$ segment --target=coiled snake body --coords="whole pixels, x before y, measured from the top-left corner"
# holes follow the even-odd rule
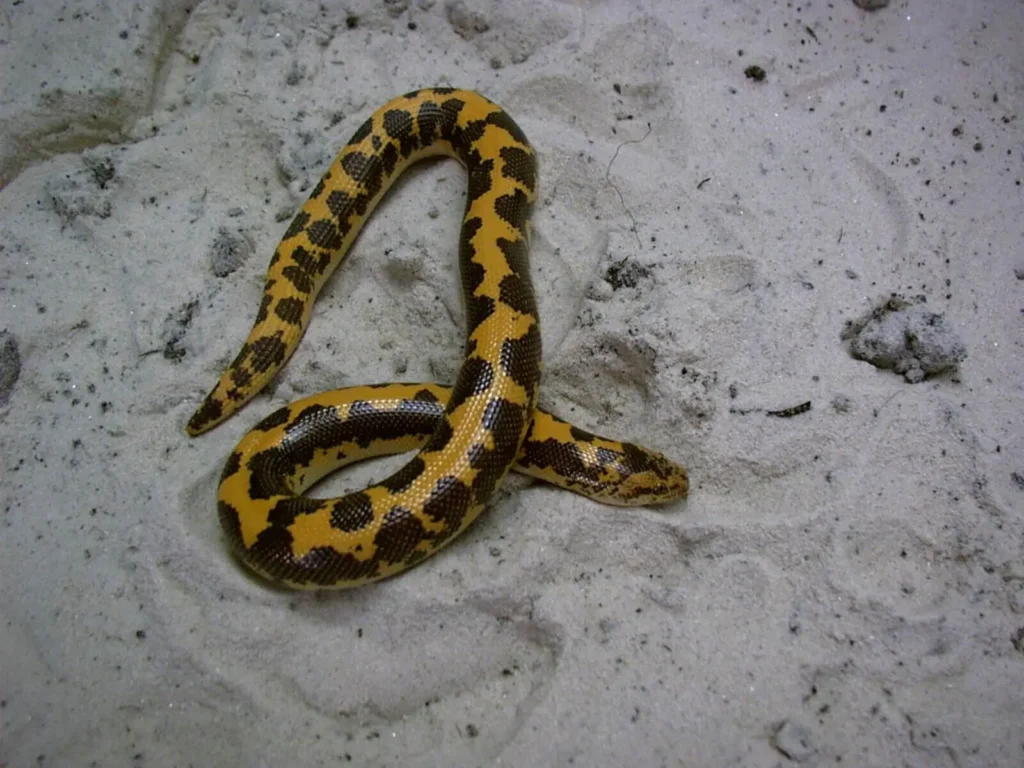
[[[262,302],[253,328],[239,353],[190,420],[186,432],[195,436],[220,423],[260,391],[294,352],[308,324],[315,298],[388,188],[411,163],[440,153],[459,159],[468,171],[467,201],[458,248],[468,328],[465,357],[452,388],[431,384],[388,384],[323,392],[275,411],[244,437],[226,462],[218,492],[219,518],[231,547],[248,566],[269,579],[298,588],[345,588],[393,575],[431,555],[459,534],[475,519],[511,468],[607,503],[629,505],[670,501],[688,493],[687,473],[657,452],[592,435],[536,408],[541,352],[538,312],[528,269],[529,218],[536,191],[535,154],[519,126],[497,105],[471,91],[437,88],[408,93],[381,106],[357,131],[326,172],[288,228],[269,265]],[[314,499],[300,494],[334,469],[361,459],[416,449],[416,457],[378,484],[337,499]]]

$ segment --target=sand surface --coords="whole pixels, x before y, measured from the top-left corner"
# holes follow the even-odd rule
[[[0,766],[280,766],[1021,766],[1024,762],[1024,9],[1019,1],[900,0],[873,12],[845,0],[798,3],[583,0],[375,0],[67,3],[38,0],[0,4],[0,715]],[[336,152],[373,109],[394,95],[432,84],[476,88],[504,106],[528,134],[541,158],[532,258],[546,348],[542,403],[579,425],[657,448],[690,468],[690,500],[662,509],[617,510],[520,478],[510,478],[484,515],[452,546],[395,580],[324,596],[275,590],[248,575],[225,550],[213,502],[226,454],[252,425],[282,403],[335,386],[393,380],[451,380],[461,360],[463,316],[455,255],[466,182],[459,164],[444,160],[413,169],[384,203],[323,295],[302,346],[272,388],[211,434],[190,440],[183,425],[249,331],[267,262],[289,219]],[[332,477],[317,495],[356,489],[396,465],[385,461]]]

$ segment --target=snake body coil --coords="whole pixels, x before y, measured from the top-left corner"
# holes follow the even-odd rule
[[[608,503],[631,504],[667,501],[687,493],[686,472],[655,452],[594,436],[535,409],[540,372],[539,319],[528,267],[529,218],[536,191],[535,155],[523,132],[503,110],[475,92],[437,88],[406,94],[380,107],[358,130],[321,179],[289,227],[269,264],[263,299],[251,333],[235,359],[188,423],[187,432],[195,436],[224,420],[261,390],[293,353],[308,324],[315,298],[388,188],[411,163],[440,153],[458,158],[468,171],[467,201],[458,248],[468,327],[464,361],[452,389],[430,384],[389,384],[323,393],[278,410],[255,427],[228,458],[218,492],[219,517],[230,544],[248,566],[268,578],[298,588],[344,588],[372,581],[400,572],[441,548],[473,522],[511,467]],[[335,500],[302,497],[301,492],[338,467],[363,458],[415,449],[419,452],[408,464],[378,484]]]

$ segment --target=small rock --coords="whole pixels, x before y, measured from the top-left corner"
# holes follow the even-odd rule
[[[831,402],[833,409],[838,413],[848,413],[852,408],[852,402],[849,397],[842,395],[836,395]]]
[[[221,227],[212,245],[210,258],[212,270],[217,277],[224,277],[236,271],[250,256],[252,249],[247,240]]]
[[[797,762],[805,762],[815,755],[816,751],[811,742],[811,732],[805,727],[787,720],[782,723],[775,732],[772,738],[773,746],[786,757]]]
[[[862,9],[871,11],[886,7],[889,3],[889,0],[854,0],[855,5]]]
[[[850,322],[842,337],[850,341],[850,352],[854,358],[867,361],[879,368],[890,369],[902,375],[911,383],[918,383],[929,375],[940,373],[953,368],[967,357],[965,345],[946,323],[944,316],[928,311],[921,299],[910,301],[894,295],[864,318]]]
[[[469,9],[463,0],[454,0],[446,5],[446,14],[448,22],[455,32],[463,38],[469,40],[489,30],[491,26],[482,15]]]

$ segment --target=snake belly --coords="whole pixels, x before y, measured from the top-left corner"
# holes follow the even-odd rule
[[[388,189],[407,167],[423,158],[444,154],[458,159],[468,170],[467,198],[458,251],[467,325],[465,356],[453,387],[388,384],[322,393],[272,413],[247,435],[227,460],[218,492],[218,515],[230,546],[248,567],[272,581],[300,589],[348,588],[393,575],[425,559],[456,537],[478,516],[511,467],[611,504],[663,502],[687,494],[686,472],[655,452],[594,436],[536,410],[541,350],[538,314],[528,264],[530,217],[536,186],[535,155],[525,135],[501,108],[475,92],[437,87],[406,94],[379,107],[343,148],[286,231],[271,260],[256,321],[240,352],[191,418],[185,431],[196,436],[228,418],[264,387],[291,357],[308,325],[316,296]],[[334,469],[362,458],[417,449],[416,457],[381,482],[337,499],[301,497],[301,492]],[[539,437],[528,451],[522,450],[530,432]]]

